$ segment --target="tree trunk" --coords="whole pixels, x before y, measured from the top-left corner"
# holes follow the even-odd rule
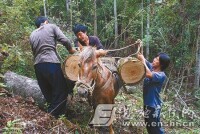
[[[41,91],[37,82],[37,80],[34,80],[30,78],[16,74],[16,73],[8,71],[4,75],[4,80],[8,90],[11,92],[12,92],[17,95],[19,95],[26,98],[28,97],[32,97],[40,107],[44,106],[45,100]]]
[[[149,42],[150,36],[149,32],[150,26],[150,0],[147,0],[147,5],[148,3],[147,8],[147,37],[146,50],[146,59],[149,59]]]
[[[198,27],[197,37],[196,46],[196,64],[195,79],[195,88],[198,89],[199,87],[200,73],[200,43],[199,45],[200,41],[200,24]]]
[[[96,0],[94,0],[94,35],[97,36],[97,18],[96,5]]]
[[[44,10],[44,16],[46,17],[47,16],[46,11],[46,0],[43,0]]]
[[[121,38],[125,43],[126,39],[126,27],[125,20],[123,23],[124,18],[123,16],[121,21],[122,23],[121,33],[123,33],[121,36]],[[125,0],[124,3],[123,15],[127,14],[126,13],[127,5],[127,0]]]
[[[181,39],[181,42],[183,42],[185,38],[184,33],[185,35],[186,29],[186,25],[187,21],[186,23],[187,20],[185,8],[186,4],[186,0],[180,0],[181,7],[179,13],[183,20],[181,30],[181,37],[180,35]]]
[[[117,7],[116,0],[114,0],[114,11],[115,25],[115,41],[114,45],[115,43],[115,48],[117,48],[118,44],[118,29],[117,16]]]
[[[69,27],[69,28],[72,32],[72,23],[71,20],[72,22],[71,12],[72,12],[70,8],[71,8],[70,2],[72,2],[70,0],[66,0],[66,12],[67,16],[66,14],[67,20],[67,27]]]
[[[74,5],[70,4],[70,21],[71,31],[73,31],[73,25],[72,27],[73,22],[72,24],[73,19],[72,14],[73,6]]]
[[[69,5],[70,1],[71,0],[66,0],[66,9],[68,15],[69,13],[69,9],[70,11],[69,7],[70,3]]]
[[[143,38],[143,30],[144,28],[143,25],[144,27],[143,23],[144,17],[142,12],[141,17],[141,41]],[[143,13],[144,7],[144,1],[142,0],[141,6],[142,10]],[[143,46],[142,45],[142,47],[143,47]]]

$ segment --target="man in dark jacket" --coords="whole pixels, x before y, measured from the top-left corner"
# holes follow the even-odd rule
[[[88,46],[96,47],[97,50],[102,49],[103,49],[103,46],[100,41],[98,37],[96,36],[88,36],[87,33],[87,27],[84,25],[80,24],[76,24],[73,29],[73,31],[77,38],[74,43],[75,43],[75,46],[80,48],[81,49],[83,48],[81,47]]]
[[[61,42],[71,54],[75,53],[76,50],[73,49],[70,42],[59,28],[59,27],[54,24],[50,24],[48,23],[48,19],[45,17],[41,16],[36,19],[35,24],[37,28],[37,29],[32,32],[30,36],[30,43],[32,48],[34,59],[34,64],[35,72],[38,82],[38,83],[45,98],[48,104],[48,112],[54,116],[57,117],[65,113],[66,104],[66,100],[68,93],[71,89],[67,89],[67,83],[66,79],[65,79],[62,71],[59,57],[56,50],[57,41]]]

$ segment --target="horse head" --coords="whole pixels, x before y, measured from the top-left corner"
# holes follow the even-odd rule
[[[95,53],[95,49],[89,46],[88,46],[83,49],[83,50],[80,54],[79,68],[78,80],[76,84],[77,86],[78,94],[83,97],[87,97],[89,93],[93,91],[95,87],[96,83],[98,67],[99,66],[98,59],[99,56]]]

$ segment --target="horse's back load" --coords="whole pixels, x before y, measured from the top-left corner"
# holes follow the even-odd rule
[[[146,72],[144,64],[139,60],[136,58],[132,57],[129,57],[125,58],[121,58],[118,62],[118,71],[120,75],[122,80],[123,80],[125,84],[129,85],[133,85],[136,84],[141,81],[144,77]]]
[[[78,54],[73,54],[75,55],[71,55],[67,56],[64,62],[62,67],[63,71],[65,77],[73,81],[77,81],[78,79],[78,75],[79,67],[78,65],[80,57]],[[100,58],[102,62],[102,64],[106,66],[107,67],[112,71],[117,71],[117,67],[116,65],[115,58],[109,57],[104,57]]]
[[[144,77],[146,72],[144,64],[136,58],[130,57],[122,58],[118,60],[118,63],[116,63],[115,58],[109,57],[104,57],[100,58],[102,63],[110,70],[113,72],[114,71],[118,71],[119,74],[121,78],[126,85],[132,85],[136,84],[141,81]],[[67,78],[73,81],[77,81],[78,79],[79,67],[78,63],[79,63],[80,56],[77,54],[73,54],[75,55],[69,55],[65,60],[62,67],[63,68],[63,72],[66,78]]]

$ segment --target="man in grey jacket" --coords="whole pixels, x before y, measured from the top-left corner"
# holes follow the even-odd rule
[[[69,81],[66,81],[63,74],[61,67],[60,60],[56,50],[57,41],[61,42],[71,54],[75,53],[76,50],[73,49],[70,42],[59,28],[59,27],[54,24],[50,24],[48,23],[48,19],[45,17],[41,16],[36,19],[35,24],[37,28],[37,29],[32,32],[30,36],[30,43],[32,48],[34,59],[34,64],[35,72],[38,82],[38,83],[45,98],[48,104],[48,112],[57,118],[61,115],[65,113],[66,103],[66,99],[69,91],[71,91],[72,90],[67,87]]]

